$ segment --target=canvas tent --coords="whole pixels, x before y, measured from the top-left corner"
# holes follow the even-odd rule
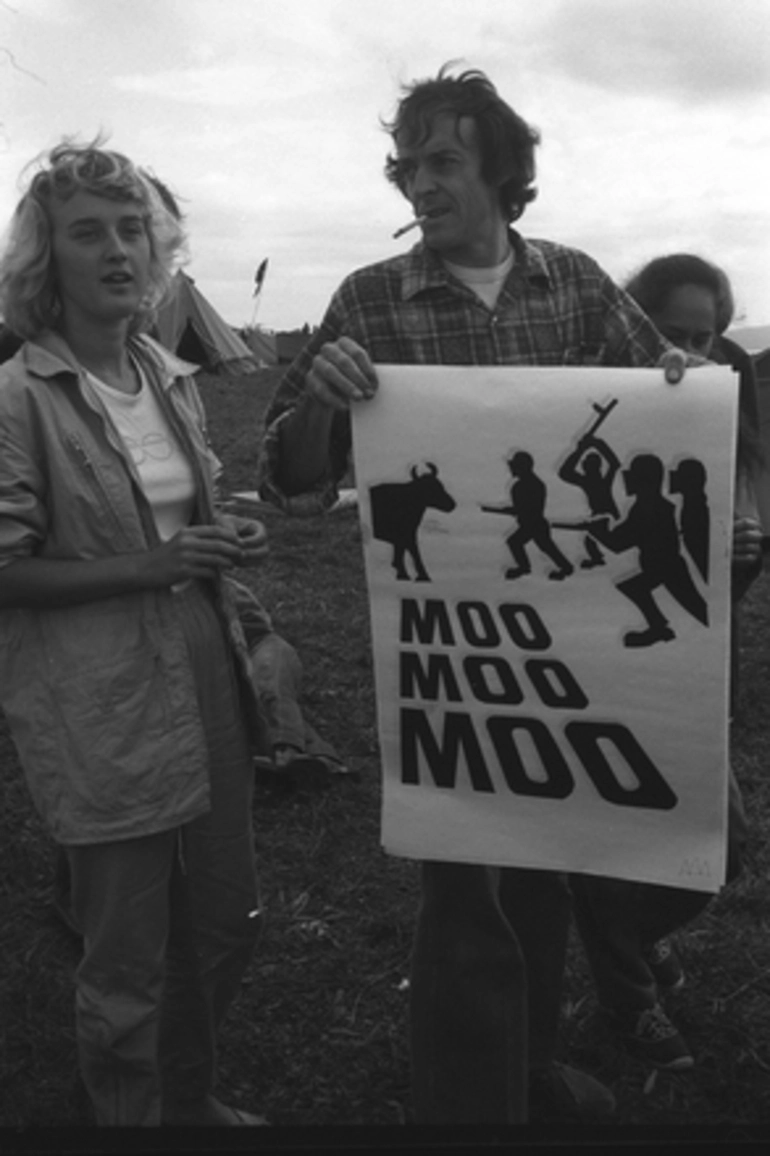
[[[278,360],[276,335],[269,331],[255,327],[243,331],[243,339],[249,348],[260,367],[270,367],[276,365]]]
[[[225,369],[229,372],[253,372],[257,367],[255,359],[248,347],[225,322],[197,288],[193,280],[180,270],[176,275],[169,297],[159,309],[156,324],[158,340],[169,350],[209,371]]]

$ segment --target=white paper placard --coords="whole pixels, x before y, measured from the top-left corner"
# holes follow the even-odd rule
[[[383,779],[382,841],[387,852],[409,857],[586,872],[715,892],[724,881],[726,837],[729,599],[737,377],[723,366],[690,370],[676,387],[665,383],[662,370],[504,367],[380,367],[377,397],[353,407],[355,467],[370,597]]]

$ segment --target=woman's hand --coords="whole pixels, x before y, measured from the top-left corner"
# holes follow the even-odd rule
[[[244,551],[235,528],[226,524],[186,526],[170,539],[146,555],[146,585],[158,587],[169,586],[191,579],[213,579],[222,571],[243,565]]]
[[[239,564],[243,566],[252,566],[265,559],[269,551],[266,529],[263,522],[233,514],[221,513],[217,515],[218,523],[235,531],[238,543],[242,551],[242,559]]]

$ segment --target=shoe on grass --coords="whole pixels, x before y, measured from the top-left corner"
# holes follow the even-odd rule
[[[665,994],[677,992],[685,985],[685,974],[680,960],[670,940],[664,938],[659,940],[648,947],[643,951],[643,957],[653,975],[659,990]]]
[[[529,1082],[529,1122],[540,1123],[564,1121],[587,1122],[612,1114],[615,1109],[615,1099],[610,1089],[591,1076],[561,1063],[554,1062],[547,1069],[530,1069]]]
[[[268,1120],[264,1117],[225,1105],[213,1096],[208,1095],[203,1100],[164,1106],[162,1121],[164,1126],[180,1126],[184,1127],[197,1126],[211,1127],[234,1126],[268,1126]]]
[[[670,1020],[659,1003],[645,1010],[630,1020],[622,1020],[611,1016],[611,1022],[618,1040],[629,1054],[657,1068],[674,1071],[685,1070],[694,1067],[694,1058],[682,1036]]]

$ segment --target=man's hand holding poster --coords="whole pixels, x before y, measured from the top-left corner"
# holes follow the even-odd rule
[[[384,772],[383,841],[386,851],[410,857],[585,872],[714,891],[725,879],[729,586],[737,381],[730,370],[710,366],[688,371],[679,385],[666,385],[662,370],[555,368],[378,367],[379,389],[373,401],[353,407],[355,464],[371,602],[379,727]]]

